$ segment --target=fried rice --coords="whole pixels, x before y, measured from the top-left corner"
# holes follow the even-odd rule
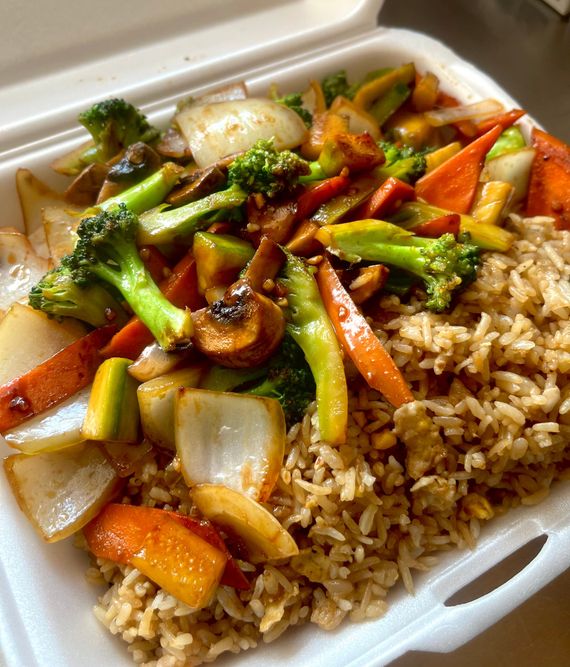
[[[555,231],[551,218],[523,219],[512,214],[507,225],[518,237],[509,253],[485,253],[478,280],[461,294],[452,312],[441,314],[426,312],[416,297],[405,303],[393,295],[380,299],[371,324],[412,387],[416,401],[394,410],[349,367],[350,415],[347,443],[337,448],[321,441],[315,406],[311,406],[302,423],[291,428],[280,478],[267,506],[296,540],[301,553],[286,561],[256,566],[238,560],[253,584],[248,592],[220,586],[209,607],[195,611],[162,590],[132,567],[97,559],[88,570],[88,579],[109,586],[95,608],[96,617],[114,634],[123,638],[135,663],[159,667],[176,667],[212,661],[225,652],[238,652],[278,638],[290,626],[311,622],[330,630],[346,619],[357,621],[378,618],[387,612],[387,592],[400,582],[412,593],[414,571],[430,569],[441,550],[474,547],[483,523],[517,505],[534,505],[546,497],[553,481],[570,477],[570,381],[570,232]],[[129,481],[123,501],[194,513],[190,492],[182,480],[177,462],[156,454],[147,457]]]

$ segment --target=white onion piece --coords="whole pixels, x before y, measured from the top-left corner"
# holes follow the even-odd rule
[[[174,449],[175,445],[174,432],[174,409],[175,395],[180,387],[195,387],[199,384],[203,371],[202,366],[194,366],[176,371],[156,378],[139,385],[137,392],[142,429],[145,437],[157,445],[162,447]]]
[[[225,101],[229,101],[242,100],[248,97],[246,85],[244,81],[238,81],[203,94],[194,101],[194,104],[206,104],[217,103]]]
[[[535,154],[535,149],[531,147],[527,147],[519,150],[506,153],[490,160],[486,163],[481,176],[481,180],[488,181],[503,181],[511,184],[515,188],[511,202],[515,204],[524,200],[527,194],[531,170]]]
[[[20,507],[42,537],[50,543],[63,539],[85,526],[117,492],[121,483],[112,466],[96,444],[88,442],[56,452],[48,452],[30,456],[18,453],[4,460],[6,475]]]
[[[39,179],[28,169],[19,168],[16,173],[16,187],[22,212],[26,234],[30,239],[34,248],[40,256],[45,258],[49,257],[49,253],[42,224],[42,211],[46,206],[63,205],[63,196],[53,190]]]
[[[436,127],[465,120],[482,120],[498,114],[504,111],[503,105],[496,100],[492,99],[486,99],[476,103],[427,111],[424,115],[429,124]]]
[[[277,480],[283,459],[286,433],[284,415],[281,407],[275,399],[250,395],[236,394],[197,389],[183,389],[177,394],[175,408],[175,443],[185,481],[191,486],[202,483],[221,484],[245,494],[256,500],[265,501],[270,495]]]
[[[153,379],[172,371],[186,356],[184,352],[165,352],[156,341],[147,346],[135,361],[129,366],[128,370],[129,374],[140,382],[145,382]]]
[[[284,529],[276,518],[262,506],[251,498],[224,486],[215,484],[202,484],[195,487],[192,491],[192,500],[203,515],[217,524],[230,528],[242,539],[249,551],[249,557],[252,562],[260,562],[292,557],[299,553],[298,547],[290,534]]]
[[[85,334],[85,327],[76,320],[70,319],[60,323],[53,319],[48,318],[44,313],[18,303],[12,306],[0,324],[0,386],[25,373],[46,360]]]
[[[278,150],[289,149],[299,146],[305,139],[307,131],[304,123],[298,114],[283,105],[267,99],[248,98],[248,99],[193,106],[180,112],[175,119],[180,130],[191,149],[193,157],[199,167],[203,168],[231,154],[248,150],[257,140],[274,138],[274,145]]]
[[[0,318],[13,303],[27,301],[29,291],[43,276],[49,268],[48,260],[37,255],[26,236],[14,230],[5,228],[0,230]]]
[[[75,246],[77,239],[76,231],[80,220],[79,216],[74,214],[80,210],[69,206],[64,207],[48,206],[42,212],[42,220],[44,227],[45,235],[50,254],[55,263],[59,263],[64,256],[71,253]]]
[[[47,451],[59,450],[79,443],[85,439],[81,435],[81,430],[87,409],[91,388],[88,386],[58,405],[28,420],[22,424],[4,433],[4,437],[11,446],[29,455]]]

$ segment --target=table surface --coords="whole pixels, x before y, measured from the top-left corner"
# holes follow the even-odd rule
[[[570,143],[570,20],[563,18],[541,0],[414,0],[386,0],[378,16],[379,24],[389,27],[404,27],[428,34],[439,39],[461,56],[488,74],[503,87],[547,130]],[[478,637],[452,653],[442,654],[411,652],[392,663],[390,667],[476,667],[487,665],[494,667],[561,667],[570,664],[570,573],[569,570],[520,607]]]

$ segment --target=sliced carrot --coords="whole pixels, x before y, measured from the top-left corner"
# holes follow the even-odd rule
[[[91,382],[99,365],[103,360],[99,353],[100,348],[107,342],[116,330],[115,325],[109,325],[93,331],[74,342],[25,374],[0,387],[0,434],[15,427],[27,419],[44,411],[68,398]]]
[[[301,221],[309,217],[323,204],[334,197],[344,192],[348,187],[350,183],[349,177],[344,175],[339,175],[327,179],[307,188],[303,194],[299,196],[297,201],[296,220]]]
[[[130,563],[136,552],[140,550],[146,536],[157,524],[163,516],[167,515],[225,554],[228,561],[220,583],[244,590],[249,588],[249,582],[231,555],[225,543],[213,525],[207,521],[202,521],[171,511],[143,506],[134,506],[111,502],[83,530],[89,548],[96,557],[103,558],[124,564]]]
[[[557,229],[570,229],[570,146],[541,130],[534,128],[532,135],[532,145],[536,151],[531,171],[526,213],[530,216],[539,215],[545,215],[555,217]]]
[[[497,125],[485,134],[478,138],[433,170],[425,175],[416,182],[415,189],[417,197],[433,205],[459,213],[468,213],[473,202],[486,155],[502,132],[502,127]]]
[[[443,215],[410,228],[410,231],[419,236],[434,238],[438,238],[444,234],[450,233],[457,237],[460,230],[461,215],[454,213]]]
[[[225,555],[169,516],[164,514],[145,537],[140,549],[133,555],[131,562],[139,571],[172,595],[193,608],[199,609],[209,604],[220,582],[226,563]]]
[[[171,275],[160,283],[160,289],[173,304],[181,308],[186,307],[197,309],[204,305],[203,299],[198,290],[198,286],[195,263],[192,255],[188,253],[178,263],[174,268]],[[121,357],[136,359],[147,345],[151,343],[154,339],[153,335],[137,316],[133,316],[125,326],[116,333],[108,344],[101,351],[104,357]]]
[[[405,201],[415,200],[415,191],[412,186],[394,177],[390,177],[380,185],[374,193],[351,214],[354,219],[360,219],[381,218],[389,213],[395,208]]]
[[[139,248],[140,255],[147,269],[156,283],[161,282],[165,277],[165,273],[169,268],[169,263],[165,256],[153,245],[144,245]]]
[[[518,109],[514,109],[504,113],[483,121],[477,124],[477,133],[479,136],[487,132],[497,125],[501,126],[503,131],[510,127],[526,113],[524,110]]]
[[[317,279],[322,299],[337,336],[343,347],[370,386],[381,392],[394,407],[399,407],[403,404],[415,400],[400,371],[348,294],[329,261],[325,258],[319,265]]]

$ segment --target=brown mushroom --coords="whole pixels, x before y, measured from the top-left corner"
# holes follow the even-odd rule
[[[97,199],[98,203],[118,194],[126,189],[142,180],[161,167],[161,158],[155,150],[143,142],[136,142],[128,147],[122,156],[113,163],[102,186]]]
[[[196,348],[211,359],[224,366],[235,368],[253,367],[266,361],[275,351],[281,342],[285,331],[285,320],[282,310],[269,298],[255,291],[247,280],[240,279],[228,288],[223,298],[204,309],[197,311],[193,314],[195,331],[193,341]]]
[[[165,201],[175,206],[180,206],[197,200],[211,193],[215,190],[220,188],[226,181],[226,176],[221,169],[214,165],[203,169],[197,169],[181,179],[179,185],[173,189]]]
[[[92,206],[96,201],[100,190],[107,176],[109,169],[105,164],[93,163],[83,169],[66,189],[64,195],[65,199],[67,203],[83,207]]]

